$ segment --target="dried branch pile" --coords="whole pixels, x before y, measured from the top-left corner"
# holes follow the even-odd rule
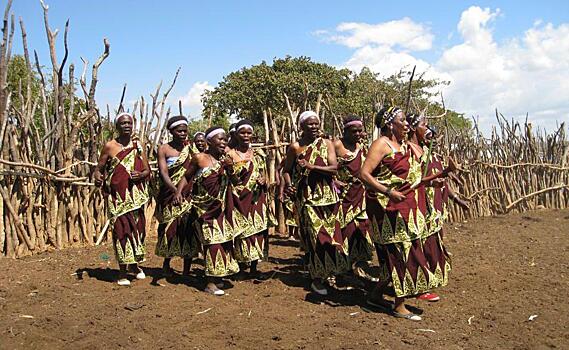
[[[450,206],[450,220],[462,220],[468,218],[501,214],[516,210],[520,212],[542,208],[554,208],[561,209],[569,207],[569,141],[566,135],[566,127],[563,122],[555,132],[546,133],[542,130],[533,131],[530,123],[509,122],[497,112],[498,127],[494,128],[490,138],[486,139],[476,130],[476,134],[448,130],[442,140],[442,151],[462,163],[463,170],[456,176],[453,185],[463,197],[471,201],[471,208],[469,212],[463,212],[456,206]]]

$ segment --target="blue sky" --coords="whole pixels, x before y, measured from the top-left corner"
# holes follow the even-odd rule
[[[447,54],[454,58],[467,41],[468,29],[461,33],[458,22],[465,23],[465,28],[484,20],[484,13],[488,18],[479,31],[486,29],[492,37],[491,45],[509,52],[501,61],[506,62],[504,70],[521,55],[535,56],[523,41],[525,33],[533,28],[546,37],[541,41],[562,40],[561,47],[566,44],[562,35],[569,24],[569,1],[520,2],[516,1],[412,1],[406,2],[384,1],[159,1],[82,1],[45,0],[50,7],[49,16],[51,28],[60,28],[58,58],[63,57],[62,32],[66,19],[70,18],[69,44],[71,61],[75,63],[77,73],[82,69],[81,56],[93,63],[103,50],[102,38],[107,37],[111,44],[111,54],[100,70],[97,100],[100,105],[118,103],[123,83],[128,83],[127,101],[143,95],[147,97],[161,79],[169,82],[178,66],[182,67],[179,80],[171,95],[174,101],[188,94],[192,87],[214,86],[225,75],[234,70],[285,55],[305,55],[333,65],[356,68],[363,64],[382,70],[382,62],[365,55],[365,51],[395,54],[394,59],[403,55],[409,60],[415,59],[432,66],[433,75],[450,74],[456,82],[454,90],[449,90],[449,98],[453,108],[483,117],[495,106],[516,116],[525,110],[536,113],[538,123],[552,127],[552,114],[559,115],[558,120],[568,120],[569,105],[557,100],[547,102],[537,110],[529,105],[501,107],[500,99],[492,98],[504,88],[499,86],[489,95],[482,94],[475,102],[468,91],[469,81],[480,75],[472,71],[466,75],[464,67],[457,67],[441,58],[454,46],[462,46]],[[26,25],[30,49],[36,49],[44,66],[49,64],[48,49],[39,1],[15,0],[11,11],[23,18]],[[364,34],[368,27],[394,21],[395,30],[405,31],[408,25],[419,25],[418,30],[433,38],[427,48],[407,47],[404,38],[389,44],[378,43]],[[199,113],[194,90],[193,101],[189,96],[184,100],[193,115]],[[504,86],[525,83],[522,77],[513,79],[510,73],[504,75]],[[338,30],[340,23],[356,23],[359,29],[353,32]],[[350,44],[350,34],[366,36],[355,45]],[[473,89],[483,90],[490,79],[480,81]],[[16,36],[15,53],[21,52],[20,36]],[[461,16],[474,6],[483,11],[469,11],[462,22]],[[514,48],[516,40],[521,40],[520,47]],[[534,88],[543,93],[543,85]],[[492,59],[491,49],[485,59]],[[560,63],[561,67],[568,63],[566,59]],[[559,58],[550,53],[552,61]],[[347,40],[334,39],[339,35]],[[550,86],[552,92],[560,90]],[[475,111],[477,105],[485,106]],[[407,17],[407,22],[398,22]]]

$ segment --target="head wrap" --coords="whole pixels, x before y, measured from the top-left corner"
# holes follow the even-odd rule
[[[317,114],[313,111],[305,111],[300,115],[299,120],[298,122],[300,126],[309,118],[311,117],[315,117],[316,119],[320,120]]]
[[[201,135],[205,137],[205,133],[200,131],[199,131],[197,132],[193,135],[194,140],[197,136]]]
[[[401,109],[395,106],[394,106],[387,108],[383,113],[383,114],[379,116],[381,118],[379,127],[382,128],[391,123],[397,114],[402,111]]]
[[[215,127],[217,128],[212,128],[212,129],[207,131],[205,135],[206,140],[208,140],[208,141],[215,136],[222,133],[226,133],[224,129],[220,127]]]
[[[187,119],[183,116],[179,115],[180,116],[175,116],[169,119],[167,123],[167,126],[168,130],[171,130],[180,125],[188,125],[188,123]]]
[[[253,130],[253,126],[252,122],[247,119],[244,119],[235,124],[235,131],[237,132],[241,129],[245,128],[249,128],[252,132]]]
[[[134,118],[130,113],[126,112],[123,112],[119,114],[115,117],[115,123],[118,123],[119,119],[126,116],[127,117],[129,117],[134,124]]]
[[[420,121],[424,119],[424,116],[420,114],[412,114],[408,116],[407,115],[407,120],[410,126],[414,128],[418,125]]]

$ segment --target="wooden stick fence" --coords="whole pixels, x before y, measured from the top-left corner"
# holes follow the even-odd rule
[[[88,61],[83,58],[84,66],[78,81],[83,95],[80,99],[75,90],[74,66],[70,64],[64,80],[67,57],[67,22],[64,33],[64,57],[59,64],[55,47],[57,31],[51,30],[48,19],[48,7],[42,2],[47,40],[49,44],[53,86],[49,87],[36,54],[34,64],[40,78],[40,92],[34,95],[31,77],[20,81],[18,90],[10,92],[7,87],[7,72],[14,35],[14,15],[10,16],[11,0],[9,0],[4,14],[2,43],[0,55],[0,256],[18,257],[71,246],[92,245],[104,240],[107,223],[104,200],[99,189],[93,186],[91,173],[101,147],[114,133],[113,116],[124,109],[125,84],[119,106],[113,112],[108,105],[105,113],[101,113],[95,101],[98,70],[110,53],[110,44],[105,38],[102,52],[91,68],[89,85],[87,81]],[[449,208],[451,221],[542,208],[567,208],[569,204],[569,145],[564,124],[552,133],[533,129],[530,123],[509,122],[497,112],[498,125],[487,139],[477,131],[458,131],[447,128],[438,148],[443,155],[449,155],[461,162],[461,169],[451,181],[453,187],[472,204],[468,213],[451,204]],[[150,158],[154,160],[157,148],[167,137],[165,122],[171,114],[166,102],[178,77],[179,69],[164,93],[160,82],[148,103],[142,96],[133,106],[131,113],[136,116],[138,137],[146,147]],[[293,105],[284,93],[288,114],[279,115],[269,109],[263,112],[265,142],[252,145],[266,151],[271,183],[276,181],[280,162],[286,153],[286,147],[298,138],[297,119],[302,107]],[[330,96],[319,95],[316,107],[323,122],[333,126],[335,135],[341,132],[339,117],[331,107]],[[32,65],[28,52],[24,22],[20,21],[25,63],[31,72]],[[279,230],[285,235],[284,216],[280,205],[275,203],[274,208],[280,221]],[[156,223],[148,219],[148,232],[153,234]],[[153,202],[147,209],[147,217],[152,217],[155,206]],[[443,114],[436,119],[445,121]],[[15,97],[22,103],[14,104]],[[365,120],[374,120],[370,115]]]

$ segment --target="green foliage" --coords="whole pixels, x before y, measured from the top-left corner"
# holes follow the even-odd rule
[[[24,57],[20,55],[12,56],[8,64],[7,81],[7,88],[11,95],[12,106],[18,110],[20,110],[25,101],[27,93],[27,81],[30,80],[30,89],[32,100],[34,100],[40,96],[41,83],[37,73],[33,70],[28,69]]]
[[[407,100],[410,72],[402,69],[399,73],[383,79],[368,68],[364,68],[358,73],[354,73],[347,69],[339,69],[324,63],[313,62],[309,57],[292,57],[288,56],[282,59],[274,59],[271,65],[264,61],[257,65],[241,69],[226,76],[214,90],[206,92],[202,100],[206,111],[218,115],[226,116],[235,115],[241,118],[249,118],[263,130],[263,111],[271,111],[277,123],[289,115],[285,94],[288,98],[292,109],[301,111],[315,108],[320,93],[325,103],[320,108],[325,108],[328,116],[332,114],[338,119],[351,113],[362,117],[370,131],[378,105],[395,104],[405,108]],[[434,101],[441,88],[449,82],[425,78],[423,72],[414,76],[411,89],[411,101],[408,111],[425,110],[428,115],[437,115],[443,113],[442,105]],[[458,129],[470,128],[471,122],[454,111],[448,111],[444,121]],[[325,131],[331,133],[335,122],[327,121],[325,125]]]

